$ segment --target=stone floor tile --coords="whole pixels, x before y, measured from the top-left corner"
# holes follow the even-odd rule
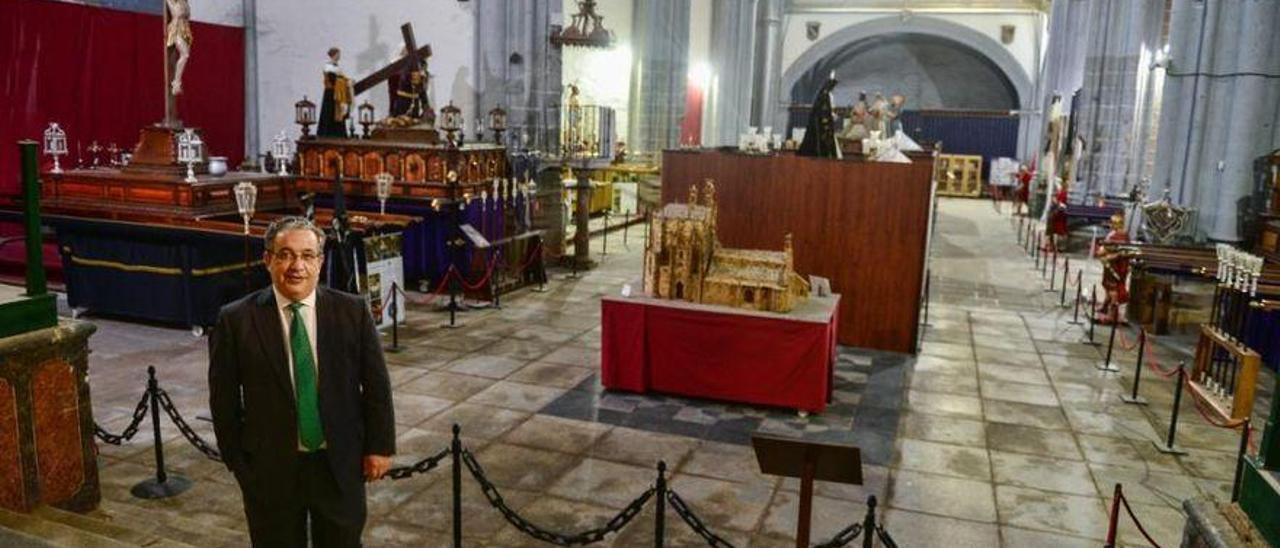
[[[920,547],[933,546],[943,546],[959,548],[989,548],[999,545],[997,525],[949,518],[895,509],[891,509],[883,513],[883,526],[899,547],[914,546]]]
[[[984,522],[996,522],[996,513],[991,484],[987,482],[936,475],[905,470],[898,470],[893,473],[894,491],[888,502],[888,507]]]
[[[419,428],[435,432],[451,433],[453,424],[462,426],[461,434],[464,444],[470,444],[475,440],[491,440],[497,438],[524,421],[529,417],[529,413],[480,405],[464,402],[454,406],[421,424]]]
[[[507,443],[574,454],[579,454],[589,451],[597,440],[613,428],[607,424],[569,419],[546,415],[534,415],[506,434],[502,441]]]
[[[863,481],[861,485],[847,484],[823,481],[814,481],[814,493],[824,497],[865,503],[869,496],[876,496],[881,502],[887,498],[890,484],[890,468],[883,466],[868,464],[864,462],[862,468],[862,477]],[[798,492],[800,485],[798,478],[782,478],[777,488],[782,491]]]
[[[986,446],[985,427],[990,427],[980,420],[949,416],[918,413],[907,413],[901,418],[900,435],[904,437],[982,448]]]
[[[1037,456],[1001,452],[992,450],[991,461],[995,482],[1000,485],[1012,485],[1062,493],[1090,496],[1098,496],[1098,491],[1090,474],[1090,469],[1084,462],[1063,460]]]
[[[505,378],[518,369],[525,366],[526,362],[520,359],[484,354],[473,354],[454,361],[445,368],[449,372],[468,375],[490,379],[501,379]]]
[[[865,517],[866,509],[865,505],[859,502],[823,497],[815,495],[812,501],[811,528],[811,541],[816,542],[824,542],[855,521],[859,522]],[[795,492],[777,491],[774,495],[759,531],[767,535],[794,539],[798,512],[799,496]],[[796,543],[792,540],[792,547]]]
[[[499,381],[468,399],[467,403],[492,406],[530,412],[534,412],[541,409],[564,393],[566,389],[540,386],[508,381]]]
[[[1022,383],[1042,385],[1050,385],[1049,378],[1038,364],[1030,367],[1013,365],[995,362],[983,362],[978,365],[979,374],[982,380],[991,380]]]
[[[602,438],[590,452],[593,457],[638,465],[653,470],[659,460],[666,460],[669,470],[674,470],[688,454],[697,448],[701,441],[687,437],[620,427],[612,430]]]
[[[1002,524],[1031,529],[1076,535],[1100,540],[1105,536],[1108,517],[1101,498],[1063,494],[1006,485],[998,485],[995,490]]]
[[[948,415],[977,418],[982,416],[981,402],[975,397],[910,390],[907,397],[909,409],[914,412],[927,414]]]
[[[1005,423],[994,422],[986,424],[987,446],[994,450],[1070,460],[1081,460],[1083,456],[1077,446],[1075,439],[1070,433]]]
[[[436,397],[411,394],[402,394],[392,398],[396,423],[406,425],[416,425],[444,410],[454,405],[452,401]]]
[[[955,359],[972,359],[974,355],[972,346],[967,343],[939,343],[928,343],[921,346],[920,354],[924,355]]]
[[[1133,468],[1091,463],[1089,467],[1095,480],[1099,494],[1110,497],[1116,484],[1120,483],[1128,501],[1146,504],[1161,505],[1180,508],[1183,500],[1199,496],[1201,491],[1192,478],[1178,473],[1173,474]]]
[[[900,439],[899,444],[897,466],[901,468],[930,473],[990,481],[991,477],[991,464],[985,449],[981,449],[912,439]]]
[[[1029,384],[996,380],[983,380],[981,385],[982,389],[982,398],[990,400],[998,400],[1046,406],[1057,406],[1059,402],[1053,388],[1047,385],[1037,384]]]
[[[565,345],[542,357],[541,361],[563,364],[594,369],[598,369],[600,361],[600,351],[595,349],[570,345]]]
[[[392,396],[397,399],[401,393],[424,395],[447,399],[454,401],[462,401],[486,388],[492,384],[492,380],[483,378],[441,371],[432,371],[398,387]]]
[[[974,360],[967,358],[951,358],[927,355],[918,355],[915,360],[914,369],[916,373],[924,372],[960,376],[973,376],[976,372],[976,366]]]
[[[986,421],[1020,425],[1055,430],[1069,430],[1070,426],[1060,408],[994,400],[986,400],[983,405],[983,413]]]
[[[917,371],[912,374],[911,385],[912,389],[932,392],[954,394],[968,396],[978,396],[978,381],[972,374],[951,374],[932,371]]]
[[[749,532],[755,530],[769,505],[775,487],[771,483],[753,482],[742,483],[682,474],[676,474],[670,480],[668,487],[676,492],[701,519],[715,531],[727,529]]]
[[[1007,548],[1051,547],[1056,548],[1098,548],[1098,540],[1041,531],[1037,531],[1006,526],[1000,526],[1000,532],[1002,539],[1001,546]]]
[[[598,504],[617,509],[623,508],[652,485],[656,478],[657,473],[656,468],[649,468],[614,462],[593,458],[585,458],[562,476],[545,492],[567,499]]]
[[[1020,352],[982,347],[976,348],[976,361],[981,364],[994,363],[1017,366],[1028,367],[1042,367],[1040,356],[1032,352]]]
[[[1073,430],[1081,433],[1114,437],[1121,437],[1136,440],[1155,440],[1160,438],[1149,422],[1144,418],[1123,418],[1109,413],[1088,411],[1067,406],[1064,410]]]
[[[1179,507],[1145,504],[1130,500],[1130,507],[1142,526],[1160,546],[1180,546],[1186,519]],[[1117,531],[1117,542],[1125,546],[1142,547],[1151,546],[1125,511],[1121,508]],[[1104,501],[1110,509],[1111,498]]]
[[[595,372],[590,369],[547,362],[533,362],[512,373],[508,380],[529,384],[559,388],[573,388]]]

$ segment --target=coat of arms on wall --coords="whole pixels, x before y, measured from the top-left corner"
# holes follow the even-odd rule
[[[1143,227],[1146,238],[1153,243],[1162,244],[1169,244],[1182,235],[1188,221],[1191,216],[1191,210],[1179,206],[1171,202],[1169,190],[1166,188],[1163,199],[1142,205],[1144,222]]]
[[[821,22],[815,21],[806,22],[806,35],[809,41],[816,41],[820,35]]]

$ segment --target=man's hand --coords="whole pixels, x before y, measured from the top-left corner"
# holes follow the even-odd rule
[[[363,458],[363,468],[364,478],[366,482],[371,482],[380,479],[387,473],[391,466],[391,459],[389,456],[377,455],[365,455]]]

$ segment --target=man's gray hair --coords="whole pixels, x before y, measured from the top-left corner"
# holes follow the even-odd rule
[[[313,223],[304,217],[298,216],[286,216],[273,221],[269,226],[264,236],[264,246],[267,251],[272,251],[275,238],[279,233],[295,230],[309,230],[316,235],[318,243],[318,252],[323,253],[326,239],[325,233]]]

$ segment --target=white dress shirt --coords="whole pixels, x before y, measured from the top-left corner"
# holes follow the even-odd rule
[[[278,314],[283,328],[285,353],[287,358],[287,370],[290,377],[290,386],[295,392],[295,403],[296,401],[296,380],[294,376],[294,360],[292,355],[291,338],[292,314],[288,307],[293,302],[283,295],[273,286],[277,307]],[[300,301],[302,305],[297,311],[302,317],[304,326],[306,330],[316,370],[317,389],[319,382],[319,357],[317,352],[316,321],[316,293],[314,289],[309,295]],[[300,437],[298,446],[300,450],[304,449]],[[322,444],[320,448],[324,448],[326,444]]]

